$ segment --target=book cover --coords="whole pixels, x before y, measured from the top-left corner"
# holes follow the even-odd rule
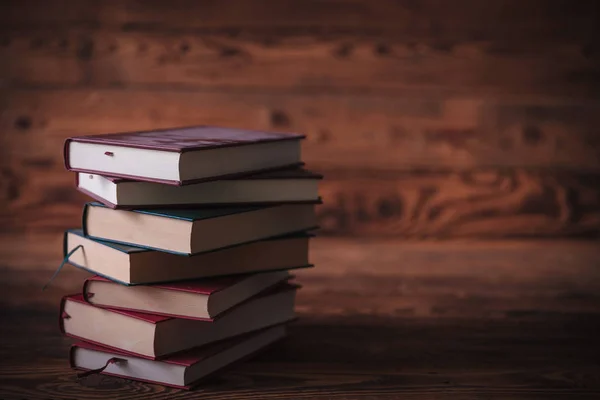
[[[208,295],[221,291],[245,279],[247,275],[240,275],[238,276],[233,276],[217,278],[196,280],[180,282],[146,285],[157,289],[193,293],[195,294]],[[97,275],[84,280],[83,295],[85,298],[87,294],[86,286],[92,281],[112,282],[111,280]]]
[[[206,378],[229,367],[249,358],[266,347],[285,338],[286,334],[285,324],[267,328],[257,331],[196,348],[158,360],[151,360],[154,362],[170,365],[189,367],[205,361],[210,361],[211,357],[215,356],[232,348],[238,345],[242,345],[253,338],[265,337],[266,341],[260,340],[264,342],[255,348],[247,354],[202,377],[185,386],[176,385],[171,383],[155,381],[151,380],[108,372],[102,368],[98,373],[128,379],[133,379],[144,382],[182,389],[190,390],[196,386]],[[132,357],[133,355],[118,349],[109,348],[96,344],[84,341],[80,341],[71,345],[69,356],[69,363],[71,368],[85,371],[89,371],[89,369],[76,366],[75,359],[75,353],[78,348],[99,352],[116,357]]]
[[[322,202],[321,198],[297,200],[298,199],[286,200],[280,200],[248,201],[244,202],[238,201],[221,201],[212,203],[208,202],[200,202],[196,204],[192,202],[187,202],[182,204],[175,202],[169,204],[165,203],[153,204],[149,198],[147,203],[140,202],[133,204],[116,204],[100,195],[85,188],[85,182],[81,181],[88,179],[103,179],[118,187],[122,185],[128,186],[137,184],[154,185],[160,185],[159,183],[151,182],[143,182],[119,177],[79,172],[75,174],[75,183],[76,189],[95,200],[113,209],[122,209],[129,210],[139,208],[151,209],[164,208],[180,208],[213,207],[234,206],[247,205],[254,206],[288,204],[319,204]],[[250,182],[262,182],[282,180],[287,181],[296,181],[313,180],[317,181],[323,179],[323,175],[301,168],[293,168],[291,169],[279,170],[260,173],[239,177],[229,177],[221,180],[223,183],[228,181],[234,184],[239,181]],[[200,182],[189,186],[204,185],[208,182]]]
[[[131,316],[143,320],[145,315],[150,314],[154,316],[161,316],[169,318],[182,318],[212,322],[232,311],[237,307],[255,299],[259,297],[269,295],[281,290],[299,289],[301,285],[294,283],[290,283],[296,276],[290,275],[259,292],[236,304],[232,307],[211,318],[195,317],[163,313],[153,311],[149,312],[135,310],[130,308],[95,304],[89,301],[94,295],[88,291],[90,282],[95,281],[114,282],[111,280],[98,275],[85,279],[81,295],[85,302],[95,307],[117,311],[122,311],[133,314]],[[188,281],[171,283],[144,285],[161,290],[167,290],[191,293],[208,296],[228,288],[246,279],[248,275],[240,275],[236,276],[229,276]],[[78,296],[71,300],[80,302]]]
[[[299,179],[311,179],[322,180],[324,175],[302,168],[288,168],[288,169],[269,171],[248,175],[241,177],[227,177],[222,180],[267,180],[288,179],[292,180]],[[106,179],[114,183],[137,182],[136,180],[106,175],[101,175]],[[75,174],[76,186],[79,178],[79,174]]]
[[[59,330],[65,336],[84,341],[100,346],[120,351],[122,353],[146,359],[153,360],[163,359],[169,357],[191,350],[189,349],[178,351],[167,356],[152,357],[147,355],[132,352],[114,347],[88,339],[67,333],[65,330],[63,321],[72,317],[65,312],[65,305],[67,301],[71,301],[83,304],[89,307],[101,308],[97,307],[86,302],[82,294],[78,293],[65,296],[61,299],[59,313]],[[104,311],[114,313],[155,325],[163,323],[170,320],[175,319],[175,317],[157,315],[127,310],[107,308],[102,308]],[[300,286],[295,284],[291,284],[286,282],[269,289],[258,295],[252,299],[256,299],[279,293],[298,290]],[[226,312],[211,321],[204,321],[200,320],[200,323],[210,324],[228,313]],[[285,322],[290,322],[292,319]]]
[[[173,128],[167,129],[106,134],[79,136],[67,138],[65,142],[65,161],[67,169],[69,169],[67,153],[69,142],[74,141],[88,143],[102,144],[153,150],[176,152],[198,151],[224,147],[240,146],[285,140],[297,140],[304,139],[306,135],[291,133],[267,132],[209,126],[192,126],[190,127]]]
[[[67,238],[69,233],[94,241],[110,248],[126,254],[132,254],[146,252],[154,252],[159,251],[150,248],[130,245],[113,242],[87,236],[84,234],[83,229],[68,229],[63,236],[63,258],[66,258],[69,251],[68,247]],[[90,273],[119,284],[126,286],[133,286],[140,285],[140,283],[130,283],[115,279],[109,276],[104,276],[96,271],[87,268],[69,259],[65,262],[75,267],[86,271]],[[315,235],[307,232],[298,232],[286,235],[265,239],[263,241],[275,241],[292,239],[297,238],[311,238]],[[166,280],[152,284],[166,284],[180,282],[187,282],[198,278],[178,280]],[[313,267],[312,263],[285,268],[287,270],[309,268]],[[184,255],[176,253],[171,254],[183,257],[192,257],[201,256],[209,252],[190,255]],[[224,277],[222,275],[212,275],[208,279]],[[253,273],[267,272],[262,270],[253,271]],[[247,244],[240,244],[228,247],[243,246]],[[226,250],[227,248],[209,251],[217,251]],[[267,270],[272,272],[273,270]]]
[[[147,209],[121,210],[122,211],[143,214],[192,222],[209,219],[217,218],[275,207],[282,205],[267,205],[265,206],[248,206],[203,208],[193,209]],[[212,251],[216,251],[251,243],[262,240],[274,239],[289,235],[307,233],[315,230],[320,227],[316,225],[302,229],[293,231],[283,235],[279,234],[263,238],[225,246],[193,254],[146,246],[138,246],[152,250],[165,252],[185,256],[191,256]],[[83,235],[88,238],[112,242],[129,246],[134,246],[133,244],[117,240],[97,237],[89,234],[87,227],[87,215],[90,207],[111,208],[99,202],[89,202],[84,205],[82,216],[82,225]]]
[[[222,217],[230,215],[238,214],[255,211],[263,208],[274,207],[274,204],[269,206],[248,206],[226,207],[199,208],[195,209],[188,208],[184,209],[175,208],[171,209],[162,208],[160,209],[142,209],[126,210],[129,212],[151,215],[165,218],[169,218],[183,220],[191,222],[202,220]],[[87,234],[85,221],[88,207],[94,207],[111,208],[99,202],[89,202],[84,205],[83,218],[83,227],[84,235],[88,236]]]
[[[71,144],[76,143],[112,147],[113,150],[104,152],[107,156],[112,156],[116,148],[124,148],[175,153],[179,154],[234,147],[245,147],[273,142],[292,141],[298,141],[305,138],[304,134],[265,132],[209,126],[187,127],[157,130],[69,137],[64,142],[64,163],[67,170],[88,173],[103,174],[103,168],[71,166]],[[147,175],[124,170],[112,173],[121,177],[144,181],[161,183],[178,186],[236,176],[244,176],[249,174],[294,167],[304,165],[300,160],[290,160],[272,165],[268,163],[260,167],[249,167],[243,170],[217,172],[209,176],[190,177],[185,179],[179,178],[169,178],[158,175]]]

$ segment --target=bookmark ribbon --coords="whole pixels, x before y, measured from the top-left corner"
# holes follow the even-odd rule
[[[111,364],[113,364],[121,362],[128,362],[126,361],[128,360],[120,358],[115,357],[108,359],[104,366],[101,367],[93,370],[91,370],[77,374],[77,378],[81,379],[94,374],[98,374],[102,372]]]
[[[52,276],[47,283],[43,286],[42,290],[45,290],[55,278],[64,266],[68,261],[71,256],[78,250],[84,246],[82,245],[78,245],[67,254],[66,255],[60,265]]]

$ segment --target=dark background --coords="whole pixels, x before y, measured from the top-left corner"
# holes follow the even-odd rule
[[[455,394],[548,399],[573,393],[599,398],[598,337],[600,311],[600,2],[592,0],[431,0],[75,1],[2,1],[0,5],[0,307],[14,322],[1,323],[0,380],[18,397],[51,396],[62,393],[123,396],[148,387],[111,379],[106,393],[78,384],[66,367],[67,341],[59,337],[55,323],[59,296],[80,287],[84,274],[67,267],[45,293],[39,290],[61,261],[62,231],[80,225],[81,207],[86,198],[74,189],[74,177],[62,165],[62,144],[68,136],[199,124],[306,133],[303,155],[308,167],[325,175],[320,190],[325,203],[317,209],[323,230],[310,251],[317,268],[297,273],[304,286],[297,300],[302,323],[292,332],[290,344],[226,376],[209,390],[258,390],[255,396],[274,398],[306,390],[307,398],[358,394],[378,396],[399,392],[422,399],[452,387]]]

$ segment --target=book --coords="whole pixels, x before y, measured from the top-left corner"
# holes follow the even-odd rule
[[[197,385],[204,378],[238,361],[245,359],[272,344],[286,337],[286,326],[278,325],[263,330],[192,350],[160,360],[150,360],[134,356],[130,354],[85,342],[80,342],[73,345],[70,351],[70,364],[72,368],[87,371],[96,371],[103,374],[151,383],[157,383],[182,389],[189,389]]]
[[[273,286],[289,279],[291,275],[286,271],[276,271],[264,273],[192,281],[158,285],[138,286],[125,286],[97,276],[86,279],[83,286],[82,295],[87,302],[96,306],[117,309],[121,309],[174,317],[206,320],[210,321],[224,312]]]
[[[232,309],[211,321],[194,320],[169,317],[131,311],[100,308],[87,303],[81,294],[67,296],[61,301],[60,322],[61,331],[67,336],[127,352],[144,358],[157,359],[186,350],[290,321],[295,318],[294,311],[294,302],[297,286],[286,284],[262,294]]]
[[[195,182],[301,165],[301,154],[300,141],[305,135],[263,132],[208,126],[197,126],[171,129],[70,137],[65,141],[64,150],[65,167],[70,171],[85,172],[174,185],[181,185]]]
[[[99,239],[103,239],[115,242],[146,247],[162,251],[188,255],[222,248],[291,233],[315,229],[317,225],[314,204],[289,204],[273,206],[252,206],[190,209],[132,210],[113,210],[99,203],[86,203],[83,213],[83,229],[84,235]]]
[[[318,183],[322,176],[303,169],[288,169],[288,170],[265,172],[241,178],[234,178],[198,183],[182,186],[165,185],[160,183],[136,181],[120,178],[80,172],[76,174],[76,185],[78,190],[109,207],[127,209],[140,208],[177,207],[188,207],[243,204],[250,205],[278,204],[283,203],[315,203],[320,201],[318,193]]]
[[[157,251],[146,248],[126,245],[85,237],[81,229],[65,231],[63,247],[64,257],[73,252],[68,259],[68,263],[74,266],[102,276],[126,285],[134,285],[172,282],[203,278],[310,267],[308,254],[310,235],[302,233],[268,239],[189,256],[180,255]],[[77,251],[78,246],[83,246]]]

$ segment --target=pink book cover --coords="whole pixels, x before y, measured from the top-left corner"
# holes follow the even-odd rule
[[[59,317],[59,326],[60,332],[66,336],[98,345],[104,347],[114,349],[126,354],[151,360],[162,359],[164,356],[158,358],[131,352],[109,346],[67,333],[64,328],[63,320],[71,317],[64,311],[66,301],[72,301],[86,305],[90,307],[98,307],[86,302],[82,294],[66,295],[61,299]],[[153,324],[158,324],[174,318],[175,317],[164,316],[153,314],[143,313],[130,310],[125,310],[110,308],[103,308],[104,310],[144,321]],[[284,283],[268,290],[254,297],[255,300],[257,297],[266,296],[280,292],[299,289],[300,285]],[[211,324],[214,321],[204,321]]]
[[[304,139],[305,135],[292,133],[266,132],[208,126],[187,127],[157,130],[82,136],[67,138],[64,144],[64,161],[66,169],[72,171],[102,174],[102,171],[97,171],[72,168],[69,163],[69,146],[70,142],[90,143],[135,148],[173,152],[179,153],[237,146],[244,146],[262,143],[286,140],[297,140]],[[262,171],[249,171],[227,175],[182,181],[174,181],[133,176],[119,173],[118,177],[175,185],[179,185],[237,176],[248,175]],[[295,165],[288,165],[266,170],[276,170]]]
[[[149,314],[145,312],[123,307],[107,306],[90,303],[90,298],[93,298],[93,293],[89,293],[89,283],[93,281],[111,282],[116,285],[121,285],[104,277],[96,276],[86,279],[84,282],[81,296],[85,302],[96,307],[136,314],[141,314],[143,320],[145,315],[161,316],[169,318],[181,318],[206,321],[210,322],[220,318],[228,312],[245,303],[261,296],[271,294],[277,289],[290,285],[282,282],[291,280],[295,277],[291,275],[282,280],[261,292],[213,318],[193,318],[188,316],[184,316],[162,313],[156,313]],[[145,285],[143,286],[156,288],[160,290],[169,290],[185,292],[208,296],[232,286],[244,280],[247,276],[233,276],[228,277],[179,282],[164,284]]]
[[[204,361],[228,348],[241,343],[264,330],[242,335],[216,343],[203,346],[170,356],[155,362],[163,362],[168,364],[179,365],[189,367],[200,362]],[[69,358],[70,368],[87,371],[87,369],[75,366],[74,357],[75,349],[80,348],[87,349],[104,353],[116,356],[137,356],[130,353],[118,349],[110,348],[84,341],[73,343],[70,350]],[[102,371],[102,374],[129,379],[133,379],[149,383],[189,390],[196,386],[200,382],[212,375],[253,356],[256,352],[225,366],[221,369],[201,378],[197,381],[187,386],[181,386],[137,378],[131,378],[124,375],[120,375]],[[256,351],[259,352],[265,348],[261,348]]]
[[[323,179],[323,175],[301,168],[287,168],[289,169],[262,172],[246,176],[239,176],[227,177],[222,180],[274,180],[283,179],[287,180],[310,179],[319,180]],[[192,208],[196,205],[190,203],[182,204],[135,204],[129,205],[125,204],[117,205],[79,186],[80,179],[79,174],[75,173],[75,185],[77,190],[113,209],[155,208]],[[126,184],[132,182],[136,182],[135,180],[112,176],[101,175],[106,179],[116,184]],[[242,203],[230,203],[208,204],[203,203],[199,205],[205,207],[216,206],[241,205]],[[321,199],[313,201],[305,201],[285,202],[290,204],[294,203],[303,204],[321,203]],[[282,204],[282,202],[267,202],[265,203],[243,203],[246,205]]]

